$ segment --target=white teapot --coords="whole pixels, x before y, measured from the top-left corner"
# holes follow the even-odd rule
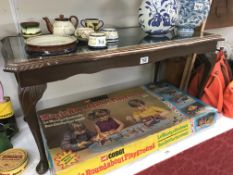
[[[70,35],[74,34],[75,30],[78,25],[78,18],[75,16],[71,16],[68,18],[64,18],[64,15],[60,15],[59,18],[55,18],[55,23],[54,21],[53,26],[50,21],[47,17],[43,17],[43,18],[45,21],[49,32],[56,35]],[[74,19],[74,23],[73,24],[72,19]]]

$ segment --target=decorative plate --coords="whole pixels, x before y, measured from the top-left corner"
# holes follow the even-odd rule
[[[43,35],[31,38],[30,38],[25,41],[26,46],[26,50],[29,54],[44,55],[56,55],[69,53],[75,51],[77,46],[76,45],[76,37],[71,36],[67,36],[49,35]]]

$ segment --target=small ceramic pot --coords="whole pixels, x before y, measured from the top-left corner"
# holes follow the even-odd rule
[[[106,36],[107,42],[117,42],[119,38],[117,30],[114,28],[106,28],[102,29],[102,32],[104,32]]]
[[[184,36],[184,38],[191,37],[194,35],[194,28],[188,27],[178,27],[177,30],[177,34],[178,36],[183,38]]]
[[[21,24],[20,22],[22,33],[25,34],[29,35],[31,34],[33,35],[38,33],[41,32],[40,28],[40,24],[37,22],[22,22]]]
[[[93,28],[95,31],[99,31],[104,25],[104,22],[101,20],[97,18],[85,18],[87,19],[82,19],[81,22],[80,22],[83,27]]]
[[[20,22],[21,28],[21,30],[24,37],[27,38],[40,35],[42,34],[40,27],[40,23],[38,22],[22,22],[21,24]]]
[[[84,41],[88,41],[89,35],[94,32],[94,29],[85,27],[80,27],[82,28],[77,28],[75,31],[75,36],[79,39],[77,40]]]
[[[105,33],[101,32],[94,32],[96,33],[91,33],[89,36],[88,45],[90,48],[99,49],[106,48],[107,46],[106,36]]]

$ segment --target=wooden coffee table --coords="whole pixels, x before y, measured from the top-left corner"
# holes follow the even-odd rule
[[[154,64],[169,58],[180,56],[187,56],[196,53],[205,53],[216,49],[217,42],[223,40],[222,36],[215,34],[206,34],[201,37],[183,38],[175,38],[171,40],[167,39],[151,38],[147,37],[139,28],[126,28],[118,30],[120,38],[118,43],[109,45],[109,49],[99,50],[90,50],[86,44],[79,43],[77,51],[69,54],[56,56],[36,56],[28,55],[25,51],[24,39],[19,36],[7,37],[2,40],[2,51],[5,61],[4,71],[14,73],[19,87],[19,97],[25,118],[30,128],[38,147],[40,155],[40,161],[36,169],[39,174],[46,172],[48,168],[48,164],[37,118],[36,109],[36,105],[42,96],[46,89],[46,83],[55,81],[62,80],[77,74],[91,74],[106,69],[133,66],[147,64]],[[185,70],[182,79],[184,82],[180,89],[184,89],[189,81],[190,76]],[[192,68],[188,60],[185,67]]]

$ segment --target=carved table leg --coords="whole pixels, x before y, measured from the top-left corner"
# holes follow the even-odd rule
[[[35,140],[40,154],[40,161],[36,168],[36,171],[40,174],[41,174],[45,173],[48,169],[48,164],[47,159],[45,154],[45,150],[43,144],[42,137],[40,131],[39,125],[36,112],[36,105],[38,101],[39,101],[47,87],[46,84],[42,84],[44,85],[31,86],[27,87],[19,88],[19,97],[21,104],[23,110],[24,116],[27,122]]]

